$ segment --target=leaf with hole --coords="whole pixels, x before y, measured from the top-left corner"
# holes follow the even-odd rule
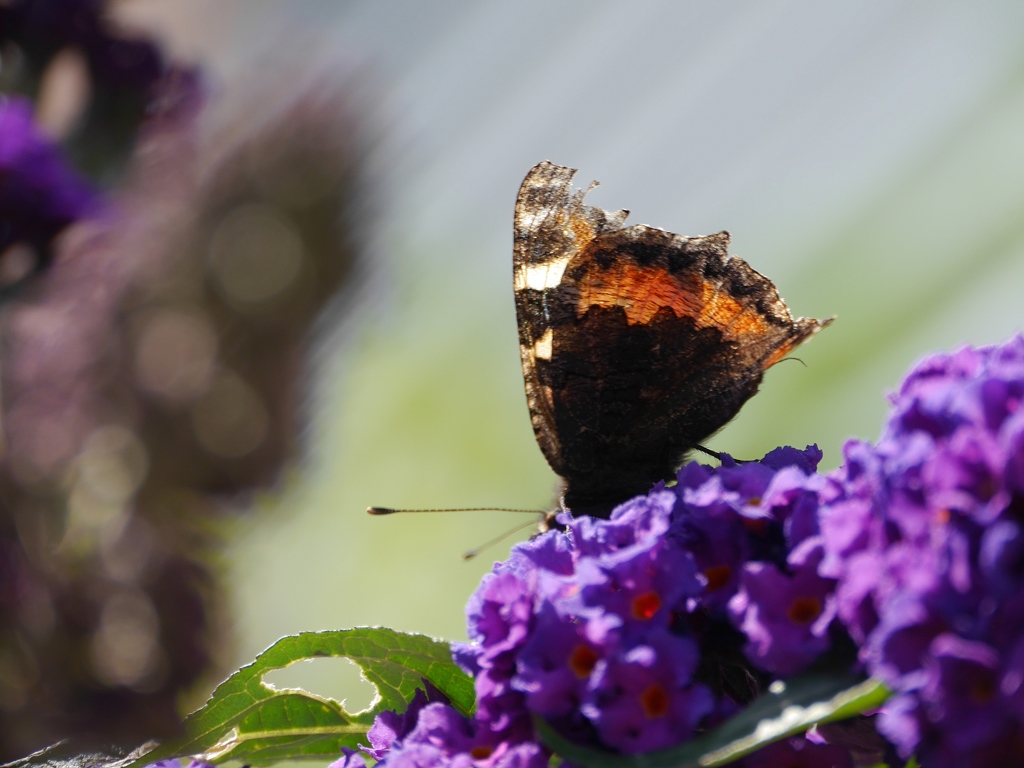
[[[282,638],[218,686],[207,703],[185,720],[186,737],[161,745],[127,767],[138,768],[159,760],[182,756],[197,756],[211,761],[240,760],[251,763],[301,758],[338,759],[342,747],[357,748],[378,712],[386,710],[403,711],[425,680],[445,694],[457,710],[470,715],[474,705],[473,681],[452,662],[449,644],[420,635],[408,634],[385,628],[359,628],[347,630],[306,633]],[[344,657],[354,662],[378,692],[369,710],[353,714],[346,711],[340,702],[299,690],[278,690],[263,682],[265,673],[304,660],[327,657]]]

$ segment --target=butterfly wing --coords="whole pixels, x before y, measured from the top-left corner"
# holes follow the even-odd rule
[[[538,364],[545,366],[551,361],[551,345],[555,327],[570,321],[560,298],[553,293],[561,284],[566,267],[595,236],[621,228],[628,211],[610,212],[582,204],[587,191],[572,188],[572,179],[578,171],[545,161],[532,168],[522,183],[516,202],[514,224],[513,277],[522,363],[527,400],[535,435],[542,451],[553,470],[564,478],[568,470],[563,461],[563,451],[556,425],[555,393],[538,377]]]

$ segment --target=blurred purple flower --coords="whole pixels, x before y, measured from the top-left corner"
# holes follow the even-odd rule
[[[125,36],[107,17],[105,0],[16,0],[7,7],[0,39],[12,40],[22,47],[37,66],[43,66],[52,55],[66,47],[76,47],[85,56],[96,87],[103,89],[129,89],[148,97],[148,92],[166,72],[167,66],[158,47],[150,40]]]
[[[0,253],[15,243],[25,242],[39,249],[46,260],[53,238],[70,223],[97,211],[99,203],[96,191],[71,169],[57,145],[42,133],[33,120],[31,103],[24,98],[0,98]]]
[[[2,421],[5,450],[0,461],[0,655],[17,674],[1,676],[0,763],[61,739],[81,737],[125,745],[176,737],[181,727],[179,703],[188,690],[221,672],[227,631],[222,587],[208,561],[220,546],[210,518],[244,507],[254,490],[274,484],[300,446],[302,362],[312,321],[340,286],[352,286],[364,276],[364,173],[358,114],[347,105],[350,82],[327,78],[305,83],[262,76],[249,109],[224,112],[200,147],[194,78],[177,78],[148,109],[145,130],[130,120],[127,144],[97,107],[98,92],[85,110],[96,134],[76,131],[73,143],[89,157],[103,156],[93,140],[126,154],[139,138],[128,175],[101,216],[68,229],[55,243],[52,269],[3,307]],[[0,121],[0,216],[9,224],[8,190],[17,189],[17,225],[50,209],[24,197],[67,167],[53,162],[11,163],[39,145],[25,102],[10,99]],[[55,195],[61,226],[88,194]],[[255,285],[235,275],[263,277],[255,302],[232,290]],[[123,469],[117,476],[78,470],[110,460]],[[298,245],[283,252],[261,234],[269,230]],[[18,246],[0,263],[0,284],[9,276],[9,256],[22,257]],[[17,9],[57,8],[61,4],[31,3]],[[17,173],[27,186],[11,187]],[[287,264],[291,272],[263,266]],[[12,74],[33,74],[29,65]]]
[[[55,50],[68,45],[88,46],[100,35],[101,17],[105,0],[15,0],[5,6],[5,25],[0,30],[0,37],[17,41],[38,40],[40,44],[46,43]]]
[[[167,68],[160,51],[150,40],[121,38],[110,34],[101,34],[90,44],[86,50],[91,72],[96,81],[106,87],[132,90],[146,95],[165,73]]]

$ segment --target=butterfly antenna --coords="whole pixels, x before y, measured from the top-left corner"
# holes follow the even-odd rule
[[[367,513],[371,515],[378,516],[402,513],[427,513],[450,512],[467,512],[490,511],[543,514],[543,512],[533,509],[521,509],[490,507],[460,508],[411,509],[378,507],[372,506],[367,508]]]
[[[782,362],[793,361],[798,362],[806,368],[808,367],[804,361],[800,358],[796,357],[786,357],[776,363],[777,364]]]
[[[508,537],[528,527],[537,525],[536,521],[531,521],[524,524],[516,526],[513,528],[490,540],[476,548],[466,551],[462,556],[462,560],[469,560],[475,557],[483,551],[497,544]],[[525,510],[504,510],[507,511],[527,511]],[[538,514],[542,515],[545,513],[535,513]]]

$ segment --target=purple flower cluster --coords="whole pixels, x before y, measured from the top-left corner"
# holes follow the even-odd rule
[[[932,357],[915,367],[893,399],[893,411],[877,446],[855,440],[845,445],[845,466],[831,477],[821,522],[826,552],[821,571],[838,579],[836,593],[839,616],[860,648],[861,659],[870,675],[883,679],[896,693],[880,717],[878,727],[906,757],[915,753],[924,766],[993,766],[1018,762],[1007,756],[1024,754],[1024,355],[1024,337],[1018,336],[1005,344]]]
[[[681,497],[682,509],[678,510],[674,529],[696,561],[704,578],[704,590],[697,603],[713,615],[724,607],[732,626],[741,633],[745,658],[757,668],[778,678],[804,671],[831,647],[830,627],[835,616],[832,579],[820,577],[816,568],[824,553],[817,522],[819,495],[825,480],[814,472],[822,454],[814,445],[801,452],[791,448],[776,449],[759,462],[728,465],[715,470],[693,463],[681,469],[675,491]]]
[[[680,470],[675,487],[659,487],[618,507],[609,520],[560,515],[565,531],[550,531],[518,546],[486,576],[467,606],[471,643],[455,646],[455,659],[475,680],[478,709],[469,721],[441,703],[422,706],[415,720],[395,729],[393,715],[384,715],[370,735],[372,754],[389,766],[414,764],[429,746],[445,755],[423,765],[528,765],[547,759],[536,743],[531,716],[540,716],[576,742],[630,754],[676,746],[730,715],[775,677],[803,670],[831,647],[828,629],[834,616],[833,581],[815,573],[823,552],[816,520],[819,493],[826,480],[814,472],[821,453],[814,446],[805,450],[779,449],[757,462],[736,463],[729,459],[717,470],[693,463]],[[484,747],[488,757],[515,754],[520,763],[460,762],[454,755],[473,755],[471,744]],[[737,685],[736,668],[746,669]]]
[[[54,237],[68,224],[97,210],[98,199],[92,188],[70,168],[58,146],[40,131],[33,121],[31,103],[23,98],[0,98],[0,254],[14,243],[25,242],[45,252]]]
[[[130,31],[118,23],[109,0],[12,0],[0,4],[0,47],[17,52],[5,58],[5,80],[10,90],[28,95],[40,103],[59,103],[75,109],[69,114],[65,108],[55,128],[76,168],[106,186],[113,186],[123,173],[143,132],[162,129],[171,124],[190,123],[201,104],[203,92],[199,71],[168,60],[155,39]],[[85,81],[70,100],[60,93],[68,82]],[[68,77],[72,71],[80,77]]]

